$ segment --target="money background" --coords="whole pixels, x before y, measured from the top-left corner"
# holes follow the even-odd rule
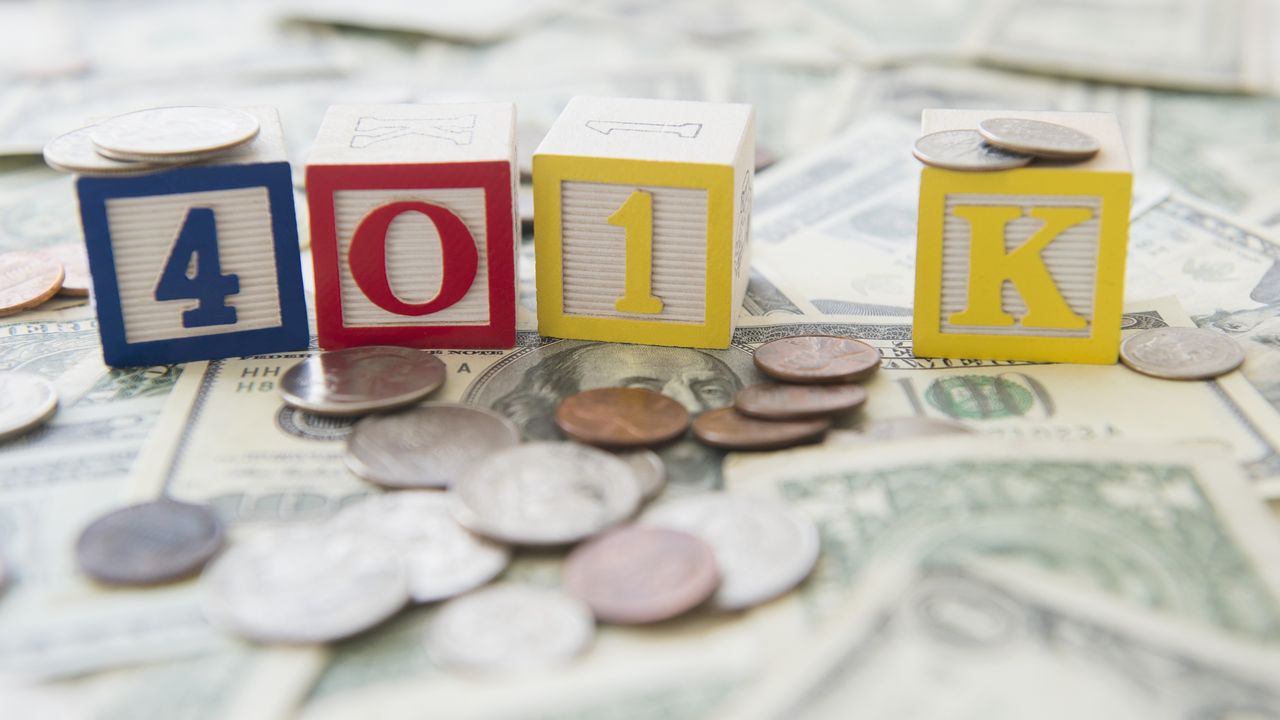
[[[866,716],[889,716],[924,695],[903,678],[942,678],[926,694],[952,703],[908,705],[927,716],[1009,706],[1011,717],[1081,710],[1047,700],[1046,675],[1079,676],[1080,688],[1159,718],[1224,697],[1263,718],[1279,713],[1273,692],[1280,612],[1276,523],[1256,498],[1280,498],[1280,9],[1270,0],[1149,0],[1143,3],[1027,0],[730,2],[502,0],[438,3],[63,1],[11,0],[0,4],[0,251],[81,240],[71,178],[46,169],[37,155],[47,139],[97,118],[144,107],[184,103],[278,106],[296,171],[330,103],[515,100],[523,163],[568,98],[585,93],[754,103],[762,162],[753,210],[754,272],[733,348],[720,352],[613,346],[540,338],[534,323],[532,239],[527,233],[521,259],[521,335],[514,351],[444,351],[450,377],[437,398],[491,406],[512,417],[530,440],[552,437],[550,410],[563,395],[639,375],[696,411],[727,405],[736,389],[758,381],[748,353],[767,339],[816,332],[852,333],[881,349],[887,365],[870,387],[869,418],[909,415],[964,420],[983,433],[969,444],[799,451],[796,455],[729,458],[688,441],[663,451],[673,473],[667,497],[713,489],[769,495],[813,515],[823,533],[824,554],[814,577],[795,594],[745,615],[689,617],[650,631],[605,628],[585,660],[555,673],[490,680],[449,674],[432,665],[420,638],[436,609],[414,608],[374,631],[328,649],[250,647],[214,632],[205,621],[194,582],[144,592],[101,590],[78,573],[71,549],[80,527],[111,507],[160,495],[212,503],[240,535],[282,523],[319,521],[374,491],[341,465],[347,423],[284,409],[275,386],[296,355],[110,371],[102,365],[92,307],[64,301],[0,320],[0,369],[33,372],[57,383],[62,407],[49,425],[0,446],[0,553],[11,581],[0,599],[0,716],[127,718],[418,717],[667,718],[822,714],[861,701]],[[909,152],[923,107],[1107,110],[1119,115],[1136,169],[1125,330],[1196,324],[1237,338],[1249,357],[1243,371],[1208,383],[1162,383],[1122,368],[919,360],[910,349],[917,167]],[[968,677],[945,674],[966,659],[946,633],[908,613],[942,585],[1099,643],[994,643]],[[559,562],[541,554],[520,554],[506,578],[555,585]],[[1152,668],[1200,667],[1185,694],[1152,703],[1149,686],[1174,682]],[[1045,472],[1111,477],[1112,484],[1047,486],[1027,480]],[[976,633],[991,614],[959,614],[948,627]],[[297,171],[300,235],[306,243],[304,189]],[[1126,652],[1111,665],[1089,661],[1117,646]],[[829,686],[871,689],[832,697]]]

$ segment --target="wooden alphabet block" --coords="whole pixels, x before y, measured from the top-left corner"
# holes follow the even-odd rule
[[[1086,132],[1101,142],[1101,152],[1078,164],[1038,160],[1023,168],[992,172],[960,172],[925,166],[921,175],[913,336],[917,356],[1114,364],[1118,353],[1132,178],[1128,157],[1115,116],[1102,113],[924,110],[923,133],[972,128],[989,117],[1014,117],[1052,122]]]
[[[695,347],[728,347],[749,276],[748,245],[754,162],[754,111],[749,105],[580,97],[572,99],[533,156],[538,319],[541,334],[569,338]]]
[[[250,143],[216,159],[145,175],[122,177],[78,177],[76,183],[105,360],[111,366],[148,365],[306,349],[309,340],[291,176],[278,115],[274,109],[250,108],[262,125],[258,136]]]
[[[329,108],[308,160],[306,172],[316,290],[317,329],[321,347],[339,348],[363,345],[396,345],[429,348],[508,348],[515,343],[516,263],[519,234],[516,208],[515,111],[511,103],[446,105],[346,105]]]

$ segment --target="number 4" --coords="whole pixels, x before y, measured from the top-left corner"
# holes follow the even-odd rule
[[[210,208],[191,208],[187,214],[155,288],[154,298],[159,301],[194,299],[198,301],[197,307],[184,311],[182,318],[184,327],[201,327],[236,323],[236,308],[226,305],[226,297],[239,293],[239,280],[236,274],[221,275],[214,210]]]
[[[619,312],[651,314],[661,313],[663,306],[662,300],[652,294],[653,217],[651,193],[636,189],[607,221],[610,225],[623,227],[625,231],[624,242],[626,251],[625,262],[625,284],[624,293],[614,305]]]

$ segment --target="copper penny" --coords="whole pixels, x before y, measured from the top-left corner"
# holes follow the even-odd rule
[[[797,336],[771,341],[760,346],[754,353],[755,364],[764,373],[778,380],[796,383],[835,383],[860,381],[872,375],[881,366],[880,352],[866,343],[849,338],[833,336]]]
[[[0,316],[7,316],[39,305],[57,293],[63,283],[64,273],[61,263],[52,257],[37,251],[13,251],[0,254]]]
[[[803,385],[772,383],[765,383],[746,388],[737,393],[734,406],[742,414],[763,420],[798,420],[824,417],[856,409],[866,402],[867,392],[862,386],[853,384],[833,385]]]
[[[719,586],[720,578],[714,550],[707,542],[685,531],[655,527],[628,526],[601,535],[579,546],[566,557],[563,574],[564,584],[569,593],[581,599],[601,621],[623,624],[642,624],[663,621],[685,613],[706,601]]]
[[[684,433],[690,422],[689,412],[676,400],[655,391],[638,388],[600,388],[580,392],[565,398],[557,408],[555,417],[558,427],[571,438],[586,444],[612,448],[628,448],[653,446],[675,439]]]
[[[61,287],[58,291],[60,295],[76,297],[87,297],[90,291],[91,283],[86,250],[84,244],[79,242],[73,242],[40,249],[42,253],[49,255],[62,264],[64,271],[64,279]]]
[[[735,408],[723,408],[702,413],[693,422],[693,434],[702,443],[715,447],[732,450],[770,450],[784,448],[820,440],[832,424],[828,419],[818,419],[787,421],[775,421],[755,419],[739,413]]]

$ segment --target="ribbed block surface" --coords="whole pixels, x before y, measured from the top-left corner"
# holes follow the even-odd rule
[[[106,206],[126,337],[130,343],[211,335],[281,326],[281,318],[270,205],[266,187],[247,188],[106,200]],[[159,301],[155,299],[156,286],[184,222],[191,208],[210,208],[214,212],[221,274],[239,276],[239,292],[226,298],[226,304],[236,309],[235,324],[184,328],[183,311],[199,306],[196,299]]]
[[[385,190],[343,190],[335,193],[334,204],[338,248],[343,324],[349,327],[475,325],[488,324],[490,315],[484,190],[480,188],[448,188],[443,189]],[[467,294],[456,304],[433,314],[411,317],[392,313],[372,303],[355,283],[348,260],[352,240],[357,227],[366,215],[377,208],[398,201],[426,202],[446,208],[459,217],[471,232],[477,248],[478,260],[476,276]],[[442,274],[440,236],[433,222],[420,212],[405,212],[392,221],[387,233],[387,265],[390,288],[405,303],[423,303],[435,297],[440,290]]]
[[[943,238],[941,314],[941,332],[952,333],[1061,337],[1089,337],[1092,327],[1097,256],[1100,239],[1099,213],[1101,197],[953,194],[947,196]],[[1036,207],[1077,207],[1091,209],[1091,219],[1068,228],[1049,243],[1041,255],[1060,292],[1073,312],[1088,321],[1088,327],[1075,330],[1027,328],[1018,323],[1008,327],[954,325],[950,321],[950,315],[965,310],[968,290],[971,228],[968,220],[954,215],[955,206],[1019,206],[1025,213]],[[1023,217],[1010,221],[1005,227],[1005,252],[1015,250],[1043,225],[1042,219]],[[1019,321],[1027,312],[1027,306],[1013,282],[1005,281],[1002,294],[1002,309]]]
[[[564,314],[574,316],[625,318],[662,322],[702,324],[705,320],[707,197],[706,190],[564,181],[562,185],[562,239]],[[623,313],[616,310],[616,302],[624,294],[626,266],[625,229],[607,222],[637,189],[650,193],[653,199],[653,236],[652,293],[663,301],[662,312],[654,314]]]

